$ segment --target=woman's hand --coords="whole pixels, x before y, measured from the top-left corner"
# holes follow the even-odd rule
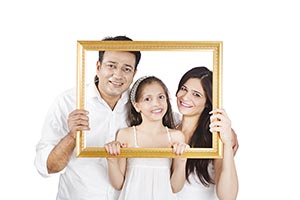
[[[231,122],[226,113],[224,109],[216,109],[210,112],[210,114],[212,114],[210,118],[211,123],[210,124],[210,131],[213,132],[219,132],[220,134],[221,139],[224,144],[232,145],[232,135]]]

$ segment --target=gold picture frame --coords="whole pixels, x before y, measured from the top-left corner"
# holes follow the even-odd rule
[[[175,51],[206,52],[208,51],[212,53],[213,88],[213,109],[221,108],[222,80],[222,41],[77,41],[77,61],[76,108],[79,109],[85,109],[85,59],[87,51],[97,51],[101,50],[108,51]],[[212,133],[213,141],[212,148],[191,148],[182,155],[177,157],[200,158],[223,158],[223,144],[217,132]],[[122,148],[119,157],[138,157],[159,158],[168,157],[172,158],[176,156],[172,152],[172,148]],[[111,157],[105,150],[104,147],[87,147],[85,140],[85,131],[78,131],[76,138],[76,157],[83,157],[91,158],[102,157]]]

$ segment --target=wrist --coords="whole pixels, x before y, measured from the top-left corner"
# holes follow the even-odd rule
[[[107,163],[113,165],[117,164],[118,163],[118,159],[116,158],[107,157],[106,160],[107,158]]]
[[[71,132],[68,134],[68,136],[76,141],[76,132],[75,134]]]

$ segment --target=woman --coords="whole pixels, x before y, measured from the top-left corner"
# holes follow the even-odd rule
[[[226,113],[223,109],[217,109],[212,111],[212,72],[205,67],[195,67],[184,74],[179,83],[177,92],[176,93],[178,110],[182,115],[182,121],[177,125],[177,129],[182,131],[185,136],[185,142],[193,148],[198,148],[202,147],[207,148],[212,146],[212,141],[211,132],[218,131],[220,134],[221,139],[224,144],[224,155],[223,159],[188,159],[186,166],[186,181],[182,190],[177,195],[178,199],[205,199],[209,200],[214,199],[236,199],[238,191],[238,180],[234,160],[234,150],[232,147],[232,142],[234,134],[232,134],[231,123]]]

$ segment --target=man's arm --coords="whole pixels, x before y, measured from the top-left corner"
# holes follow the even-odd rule
[[[65,168],[69,161],[71,155],[76,145],[76,132],[78,131],[89,130],[89,120],[88,115],[87,117],[88,112],[84,110],[74,110],[74,111],[70,113],[68,120],[68,125],[70,132],[63,138],[61,140],[54,148],[50,153],[47,160],[47,165],[48,173],[55,173],[60,171]]]

